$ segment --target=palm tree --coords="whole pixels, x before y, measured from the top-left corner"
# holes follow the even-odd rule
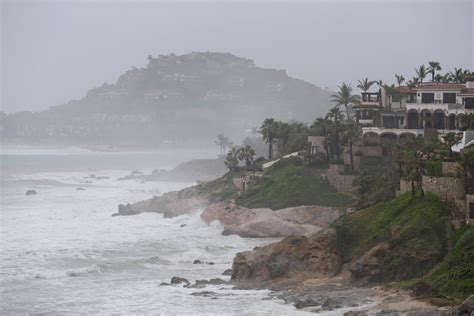
[[[370,90],[371,86],[377,82],[373,81],[369,81],[367,77],[361,80],[358,80],[358,83],[357,88],[358,88],[364,92],[368,92],[366,91]]]
[[[252,166],[253,160],[256,153],[255,152],[250,146],[246,146],[241,148],[240,148],[238,152],[238,158],[240,161],[245,160],[246,167],[249,168]]]
[[[340,158],[340,134],[342,130],[341,122],[344,118],[344,116],[337,105],[336,107],[331,108],[328,113],[327,112],[326,118],[332,122],[329,133],[330,138],[332,138],[333,142],[332,147],[334,148],[334,152],[338,161]]]
[[[405,80],[404,76],[403,75],[399,75],[395,74],[395,75],[399,88],[401,85]]]
[[[344,105],[345,109],[346,109],[347,119],[350,119],[349,108],[349,104],[356,104],[360,103],[360,98],[356,95],[352,95],[352,90],[351,86],[343,82],[341,86],[337,86],[339,87],[339,91],[335,94],[331,96],[332,98],[331,102],[335,103],[337,107]]]
[[[417,85],[418,87],[418,85],[420,81],[418,77],[413,77],[412,79],[407,82],[407,86],[411,88],[415,88]]]
[[[359,127],[353,122],[350,123],[346,125],[346,126],[344,135],[349,145],[350,163],[350,167],[352,172],[354,170],[353,155],[353,144],[359,139],[361,135],[361,131]]]
[[[430,61],[429,64],[430,67],[428,69],[432,76],[432,80],[434,83],[436,75],[435,77],[435,75],[436,71],[440,71],[441,69],[440,63],[435,61]]]
[[[218,134],[217,136],[217,140],[215,142],[216,145],[220,147],[220,154],[222,155],[226,152],[226,148],[231,146],[232,144],[232,143],[228,137],[226,137],[222,134]]]
[[[227,153],[225,163],[224,161],[225,166],[229,169],[230,172],[235,172],[239,170],[238,164],[239,166],[239,160],[238,158],[239,154],[239,150],[236,148],[234,147]]]
[[[268,159],[272,160],[273,154],[273,143],[276,137],[278,126],[277,122],[275,122],[273,118],[268,118],[266,119],[265,119],[260,128],[259,133],[261,133],[263,137],[263,139],[269,146]]]
[[[423,168],[424,162],[422,158],[422,153],[415,148],[411,148],[404,151],[402,160],[405,167],[406,173],[405,179],[411,182],[411,189],[412,197],[415,197],[416,191],[415,186],[415,182],[421,190],[421,194],[423,197],[424,193],[423,188],[421,184],[423,172]]]
[[[423,83],[423,79],[425,79],[427,75],[427,71],[424,65],[422,65],[417,69],[415,69],[415,70],[420,82]]]
[[[447,134],[443,136],[443,138],[445,145],[447,148],[449,152],[449,158],[452,159],[453,157],[452,147],[460,143],[462,139],[462,133],[458,133],[450,132],[452,133],[447,133]]]
[[[465,79],[466,70],[462,71],[464,70],[461,68],[454,68],[454,71],[450,72],[449,74],[452,82],[459,83],[464,83]]]

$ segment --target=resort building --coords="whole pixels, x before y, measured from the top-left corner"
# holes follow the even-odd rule
[[[436,131],[440,134],[445,134],[449,132],[464,131],[469,128],[469,115],[474,114],[474,76],[467,77],[467,83],[448,83],[434,82],[422,83],[414,88],[403,86],[396,87],[388,91],[382,86],[378,92],[366,92],[362,93],[361,103],[352,107],[357,121],[363,128],[364,136],[375,138],[390,138],[396,140],[401,140],[405,137],[422,136],[429,130]]]

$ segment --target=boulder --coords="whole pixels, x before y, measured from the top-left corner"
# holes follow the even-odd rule
[[[194,288],[202,288],[209,285],[223,285],[228,283],[228,282],[218,278],[212,278],[214,279],[206,280],[196,280],[194,284],[187,287]]]
[[[201,261],[196,259],[197,260],[194,260],[193,264],[202,264],[202,262]]]
[[[266,208],[262,208],[250,209],[236,205],[234,201],[229,201],[209,205],[201,214],[201,218],[207,223],[217,220],[221,222],[224,226],[223,235],[229,235],[236,234],[242,237],[284,237],[294,235],[311,234],[328,227],[336,219],[340,217],[340,212],[333,208],[317,206],[302,206],[283,209],[276,211]]]
[[[364,255],[354,262],[349,266],[349,270],[353,281],[358,281],[361,283],[369,283],[380,282],[383,276],[382,272],[382,268],[386,260],[387,255],[390,255],[391,246],[389,242],[383,242],[378,244],[365,253]]]
[[[237,281],[264,281],[278,278],[333,277],[341,270],[342,262],[341,258],[333,248],[332,244],[335,234],[333,228],[305,236],[293,236],[287,237],[280,241],[263,247],[257,247],[253,250],[239,253],[235,256],[232,267],[233,271],[231,279]]]
[[[31,190],[27,190],[26,193],[27,197],[29,195],[36,195],[37,193],[37,191],[35,190],[29,189]]]
[[[188,280],[184,278],[178,277],[177,278],[176,276],[172,278],[170,283],[173,284],[186,284],[184,285],[189,286],[191,284]]]
[[[227,276],[231,276],[233,272],[233,270],[231,269],[226,269],[222,274],[222,275]]]
[[[452,309],[450,315],[457,316],[466,315],[473,315],[474,313],[474,295],[470,295],[464,302],[458,306]]]

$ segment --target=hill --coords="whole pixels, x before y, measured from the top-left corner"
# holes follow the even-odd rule
[[[134,67],[120,76],[115,84],[107,84],[91,89],[81,100],[74,100],[38,113],[24,112],[0,115],[0,131],[5,142],[33,143],[101,144],[137,146],[142,145],[210,143],[219,131],[234,138],[243,136],[245,131],[268,117],[285,120],[311,120],[326,111],[331,93],[307,82],[289,77],[284,70],[258,68],[252,60],[241,58],[228,53],[195,52],[185,55],[161,55],[157,58],[148,57],[148,64],[143,68]]]

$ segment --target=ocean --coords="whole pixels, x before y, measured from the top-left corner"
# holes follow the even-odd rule
[[[132,203],[194,184],[179,182],[143,182],[135,180],[118,180],[134,170],[150,172],[154,169],[169,169],[181,162],[195,158],[213,158],[216,152],[201,150],[166,150],[118,152],[96,152],[77,148],[45,149],[18,147],[3,147],[1,151],[0,222],[0,314],[20,314],[230,314],[287,315],[305,313],[271,296],[267,290],[235,290],[231,285],[209,286],[203,289],[185,288],[181,286],[159,286],[163,282],[169,282],[173,276],[185,277],[192,282],[198,279],[221,278],[228,281],[229,276],[222,276],[222,272],[231,267],[235,253],[271,242],[267,239],[253,239],[221,235],[222,228],[218,222],[207,225],[199,217],[201,209],[191,214],[165,220],[161,214],[149,213],[124,217],[112,217],[119,203]],[[37,190],[37,195],[25,195],[26,190]],[[215,264],[192,264],[195,259]],[[195,295],[203,291],[215,292],[207,296]]]

